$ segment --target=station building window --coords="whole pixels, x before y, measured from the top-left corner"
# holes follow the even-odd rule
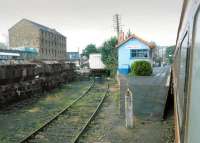
[[[131,58],[148,58],[148,50],[146,49],[131,49]]]

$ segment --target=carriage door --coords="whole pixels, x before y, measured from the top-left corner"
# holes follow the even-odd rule
[[[191,72],[191,76],[190,95],[189,111],[188,124],[188,143],[199,143],[200,141],[200,10],[198,10],[198,12],[195,18],[194,24],[193,39],[192,55],[191,60],[192,58]]]

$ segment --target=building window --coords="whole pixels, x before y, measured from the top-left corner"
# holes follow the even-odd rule
[[[131,52],[131,58],[148,58],[148,50],[146,49],[136,49],[138,50],[134,49],[131,49],[130,54]]]

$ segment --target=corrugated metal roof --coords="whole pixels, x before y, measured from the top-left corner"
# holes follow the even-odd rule
[[[26,47],[16,47],[14,48],[10,48],[13,50],[23,51],[26,52],[39,53],[39,49],[38,48]]]
[[[19,57],[21,55],[17,53],[12,53],[0,52],[0,56],[15,56]]]
[[[116,44],[116,48],[117,48],[124,44],[130,40],[132,39],[136,39],[140,41],[145,44],[151,48],[155,48],[156,46],[156,44],[152,42],[148,42],[145,40],[139,37],[134,34],[130,36],[126,39],[120,43],[119,42],[117,46]]]

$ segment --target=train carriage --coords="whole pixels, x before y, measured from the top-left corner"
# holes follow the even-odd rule
[[[175,123],[176,143],[200,143],[200,112],[199,114],[200,106],[200,48],[200,0],[184,0],[183,5],[181,17],[178,32],[176,46],[174,57],[174,61],[172,73],[173,77],[173,88],[175,104]]]

